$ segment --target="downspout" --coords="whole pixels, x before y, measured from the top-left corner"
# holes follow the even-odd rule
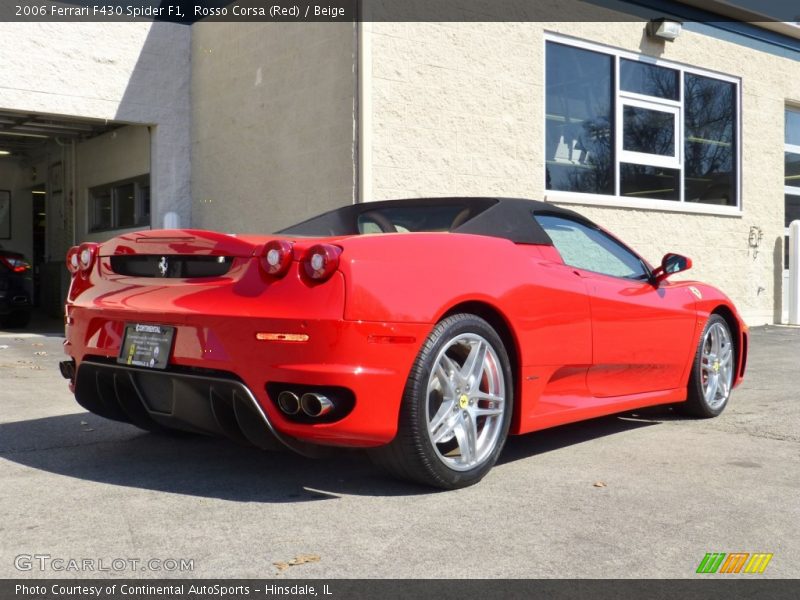
[[[70,245],[77,244],[77,206],[78,202],[77,193],[77,145],[74,137],[71,141],[71,171],[70,194],[71,224],[71,238]]]
[[[357,136],[356,155],[357,185],[356,202],[367,202],[373,200],[372,185],[372,118],[371,91],[372,69],[371,40],[371,25],[360,11],[357,15],[357,36],[356,85],[357,91],[356,100],[358,109],[356,126]],[[363,4],[359,2],[359,8],[363,10]]]

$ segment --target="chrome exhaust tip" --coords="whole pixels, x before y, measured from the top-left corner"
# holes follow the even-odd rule
[[[300,406],[306,415],[313,418],[320,417],[330,412],[334,407],[333,402],[328,398],[321,394],[308,392],[302,395],[300,399]]]
[[[300,400],[296,394],[287,390],[282,392],[278,395],[277,402],[279,407],[282,412],[288,415],[296,415],[300,410]]]
[[[68,360],[59,362],[59,367],[62,377],[69,380],[73,380],[75,376],[75,364],[74,360]]]

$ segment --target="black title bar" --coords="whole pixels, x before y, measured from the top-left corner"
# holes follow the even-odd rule
[[[798,581],[735,577],[699,576],[695,579],[673,580],[344,580],[295,580],[291,579],[229,580],[144,579],[139,580],[97,579],[56,579],[0,580],[0,598],[7,600],[246,600],[256,599],[349,600],[372,599],[389,600],[434,598],[438,600],[484,600],[491,598],[537,600],[616,600],[634,598],[641,600],[732,600],[746,599],[793,600],[797,597]]]
[[[779,21],[795,23],[800,19],[800,8],[795,0],[730,0],[726,2],[714,0],[704,3],[668,0],[332,0],[98,0],[0,0],[0,22],[65,22],[164,21],[188,24],[204,21],[264,22],[378,22],[385,21],[408,22],[474,22],[611,21],[648,19],[661,15],[678,15],[685,19],[698,21]]]

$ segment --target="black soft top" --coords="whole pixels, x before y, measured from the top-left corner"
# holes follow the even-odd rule
[[[357,235],[361,232],[359,226],[360,217],[365,216],[381,222],[381,216],[395,209],[418,209],[420,214],[433,213],[442,209],[450,209],[448,214],[455,214],[447,224],[426,229],[424,225],[414,231],[444,231],[504,238],[516,243],[527,244],[552,245],[551,239],[534,218],[533,214],[550,214],[568,216],[587,223],[585,218],[571,211],[540,201],[515,198],[480,197],[445,197],[441,198],[414,198],[352,204],[322,214],[277,232],[277,234],[315,237]]]

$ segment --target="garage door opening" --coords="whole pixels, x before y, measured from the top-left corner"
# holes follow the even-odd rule
[[[150,228],[150,175],[151,139],[149,126],[69,116],[39,114],[0,109],[0,190],[5,190],[9,210],[0,214],[0,246],[24,254],[32,265],[33,292],[31,302],[37,309],[55,317],[60,317],[69,281],[63,260],[69,247],[86,240],[103,241],[128,228]]]

